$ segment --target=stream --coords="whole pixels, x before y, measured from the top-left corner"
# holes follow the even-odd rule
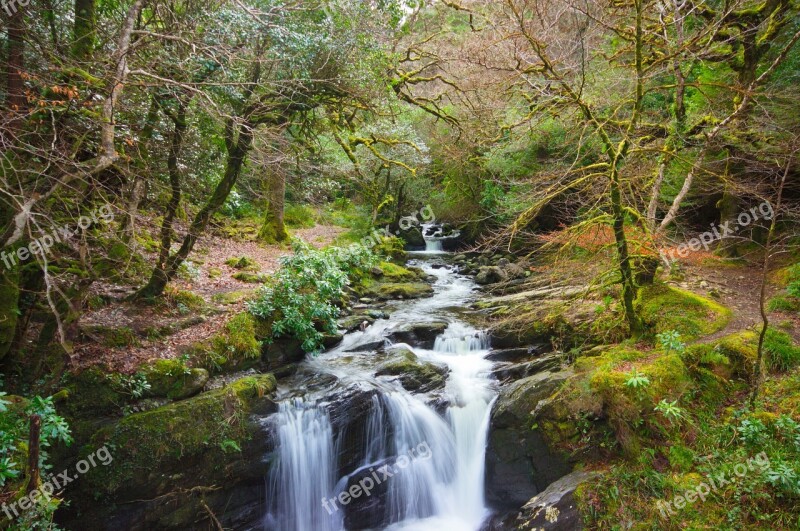
[[[380,319],[364,330],[347,334],[336,348],[303,362],[295,375],[282,381],[278,397],[278,412],[262,420],[276,439],[273,471],[267,479],[267,505],[263,529],[286,531],[332,531],[360,529],[463,531],[479,530],[490,513],[484,498],[485,452],[491,409],[498,392],[490,373],[493,364],[485,358],[489,351],[488,336],[464,322],[463,313],[476,297],[474,282],[448,263],[449,254],[441,252],[441,242],[429,238],[427,252],[409,253],[411,264],[435,278],[433,298],[387,302],[388,319]],[[449,368],[444,388],[412,393],[403,388],[396,377],[376,376],[376,368],[398,350],[410,348],[419,360]],[[445,331],[423,347],[388,341],[391,334],[409,323],[446,322]]]

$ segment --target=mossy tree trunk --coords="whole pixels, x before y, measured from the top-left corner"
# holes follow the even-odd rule
[[[289,240],[289,235],[284,224],[286,182],[284,173],[279,170],[274,171],[268,171],[268,175],[266,181],[266,190],[267,202],[263,224],[259,233],[259,239],[265,243],[270,244],[282,243]]]
[[[86,60],[90,57],[95,45],[96,31],[96,0],[75,0],[74,6],[75,16],[73,28],[73,34],[72,53],[73,57],[81,61]]]
[[[157,297],[161,295],[169,281],[174,278],[180,266],[190,254],[198,238],[206,228],[212,216],[223,205],[237,181],[252,144],[253,136],[253,125],[245,121],[235,126],[231,120],[226,128],[226,144],[228,152],[224,174],[217,186],[212,196],[194,218],[180,248],[163,263],[155,267],[147,284],[134,294],[133,299],[144,299]]]

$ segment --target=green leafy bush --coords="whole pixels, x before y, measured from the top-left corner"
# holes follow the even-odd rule
[[[378,256],[364,246],[352,246],[345,249],[333,248],[318,251],[304,242],[296,241],[292,243],[295,255],[282,258],[281,266],[268,283],[260,290],[256,299],[246,305],[250,313],[268,323],[270,331],[268,341],[283,337],[293,337],[299,339],[307,352],[317,351],[321,347],[324,333],[335,333],[339,308],[335,305],[343,299],[343,291],[353,278],[361,276],[364,272],[378,263]]]
[[[286,204],[284,211],[284,221],[286,226],[294,228],[313,228],[316,224],[317,213],[313,208],[307,205],[291,204]]]

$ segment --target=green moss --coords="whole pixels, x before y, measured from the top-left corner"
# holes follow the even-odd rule
[[[391,282],[413,282],[419,280],[421,275],[419,271],[414,271],[402,266],[397,265],[390,262],[384,262],[386,261],[380,263],[378,267],[380,268],[383,274],[382,278],[386,281]]]
[[[105,445],[113,449],[113,466],[95,467],[85,477],[89,489],[103,495],[114,495],[117,491],[135,492],[137,488],[152,487],[153,483],[163,482],[165,489],[170,485],[170,475],[182,472],[188,462],[204,461],[210,470],[224,467],[226,462],[223,444],[227,439],[241,444],[249,435],[244,421],[248,413],[257,400],[273,392],[277,384],[273,375],[261,375],[241,379],[224,388],[147,412],[130,415],[96,433],[92,439],[90,446],[97,449]],[[198,484],[202,484],[202,478],[197,478]]]
[[[100,416],[118,413],[121,407],[127,402],[128,398],[114,381],[107,376],[105,372],[98,368],[93,367],[76,374],[68,375],[65,389],[67,393],[67,399],[63,402],[66,413],[73,417]]]
[[[208,372],[204,369],[198,368],[190,369],[182,360],[172,359],[166,359],[153,362],[141,368],[140,372],[145,376],[150,387],[147,396],[158,397],[165,397],[173,399],[180,399],[189,397],[199,392],[208,380]]]
[[[219,304],[227,305],[231,305],[239,303],[251,297],[255,294],[255,290],[242,290],[216,294],[212,297],[212,301]]]
[[[222,276],[222,270],[218,268],[214,267],[208,269],[208,277],[211,279],[216,279]]]
[[[134,330],[129,327],[125,326],[117,328],[113,328],[102,325],[91,325],[82,328],[85,335],[99,339],[102,344],[109,347],[116,348],[131,346],[136,345],[138,341]]]
[[[254,284],[261,283],[265,283],[268,279],[267,275],[260,274],[256,274],[242,271],[234,274],[232,277],[234,279],[242,282]]]
[[[240,257],[232,257],[225,261],[225,264],[236,269],[244,271],[260,271],[260,265],[256,261],[251,258],[246,256]]]
[[[206,303],[202,296],[196,294],[190,291],[182,290],[172,291],[167,293],[167,297],[172,301],[174,305],[180,308],[181,307],[194,311],[200,311],[206,308]]]
[[[726,326],[732,315],[731,311],[718,303],[689,292],[663,285],[654,285],[642,289],[636,302],[637,310],[639,314],[652,333],[656,334],[674,330],[680,333],[684,340],[690,340],[719,331]]]
[[[715,350],[729,359],[731,363],[733,374],[741,377],[748,378],[751,374],[757,355],[758,335],[751,331],[742,331],[727,336],[718,341],[715,347]]]
[[[401,239],[393,236],[384,238],[372,248],[373,252],[380,255],[389,257],[391,259],[397,261],[405,260],[406,256],[405,247],[405,242]]]
[[[307,205],[291,204],[286,204],[284,210],[284,223],[291,228],[313,228],[316,224],[317,213],[313,208]]]
[[[193,364],[205,368],[211,372],[227,372],[246,369],[254,366],[260,358],[261,350],[261,344],[256,338],[256,318],[245,312],[236,315],[225,325],[225,329],[211,338],[210,340],[192,345],[187,353],[193,360]]]
[[[378,283],[373,283],[364,288],[361,294],[366,297],[376,298],[381,300],[398,299],[413,299],[433,296],[433,289],[430,285],[423,283]]]

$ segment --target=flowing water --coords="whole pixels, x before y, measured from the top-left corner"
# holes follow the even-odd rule
[[[495,384],[490,377],[491,362],[485,360],[490,345],[486,336],[460,319],[464,307],[472,301],[475,287],[470,278],[458,275],[443,262],[443,255],[435,248],[419,254],[415,264],[436,277],[434,297],[413,301],[398,301],[387,305],[392,317],[377,321],[364,331],[349,333],[337,348],[305,362],[297,374],[282,385],[279,412],[269,418],[277,440],[276,464],[268,481],[268,509],[264,528],[285,531],[336,531],[348,528],[347,508],[334,499],[354,484],[357,471],[366,492],[366,476],[373,483],[383,482],[367,496],[361,495],[358,503],[370,505],[369,512],[378,524],[369,525],[379,529],[404,530],[477,531],[489,514],[484,498],[484,459],[491,407],[496,396]],[[432,349],[412,348],[418,359],[447,366],[450,370],[444,390],[415,394],[406,391],[395,379],[374,376],[382,355],[375,346],[404,323],[446,321],[449,327],[436,339]],[[364,409],[365,421],[336,432],[342,421]],[[358,407],[342,404],[338,399],[343,396],[363,396]],[[377,473],[382,470],[394,472],[390,477]]]

